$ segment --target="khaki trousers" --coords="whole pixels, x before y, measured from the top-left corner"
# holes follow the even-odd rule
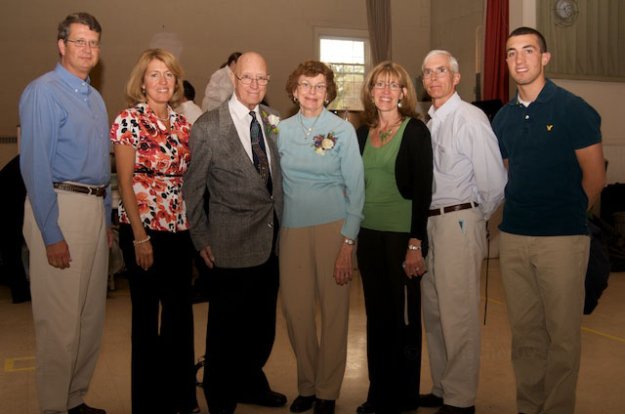
[[[424,276],[421,284],[423,316],[433,384],[432,393],[443,398],[445,404],[461,407],[474,406],[477,391],[480,362],[480,322],[479,317],[481,265],[486,251],[485,222],[479,209],[474,208],[428,218],[428,233],[430,248],[427,259],[427,272]]]
[[[104,323],[107,282],[108,251],[103,198],[58,190],[59,224],[69,248],[71,259],[70,267],[62,270],[49,265],[42,237],[34,218],[30,202],[26,199],[25,207],[24,236],[30,251],[30,271],[32,303],[36,341],[36,376],[40,409],[45,414],[62,413],[82,403],[96,365]]]
[[[581,326],[585,294],[584,281],[588,261],[590,238],[584,235],[544,237],[522,236],[502,232],[500,242],[500,263],[512,335],[512,358],[517,384],[517,402],[519,411],[530,414],[573,414],[575,408],[576,388],[581,352]]]
[[[338,398],[345,370],[346,360],[350,285],[339,286],[333,277],[335,261],[344,238],[340,232],[344,221],[300,228],[282,228],[280,232],[280,296],[286,319],[289,337],[297,360],[298,386],[299,394],[305,396],[315,395],[322,399],[334,400]],[[319,336],[316,326],[317,302],[319,305],[320,313]]]

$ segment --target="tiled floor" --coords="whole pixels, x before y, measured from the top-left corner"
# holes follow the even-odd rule
[[[583,353],[577,400],[577,414],[625,413],[625,273],[613,273],[610,284],[594,314],[584,318]],[[34,376],[34,339],[30,304],[11,304],[8,289],[2,286],[0,290],[0,414],[34,414],[38,412]],[[130,414],[130,385],[129,378],[130,348],[130,303],[125,281],[118,279],[117,290],[111,293],[107,305],[107,318],[101,354],[87,401],[91,405],[104,408],[111,414]],[[515,413],[513,372],[510,362],[510,337],[497,260],[491,260],[487,324],[483,327],[480,384],[476,410],[483,414]],[[365,323],[361,282],[357,278],[352,286],[348,363],[340,399],[337,404],[337,414],[352,414],[366,396],[367,386],[364,327]],[[296,395],[295,362],[286,334],[284,320],[280,315],[273,353],[265,369],[274,389],[287,394],[290,402]],[[201,355],[203,351],[207,304],[195,304],[196,354]],[[240,404],[236,414],[288,413],[288,408],[269,409]],[[431,385],[426,351],[422,365],[422,392],[428,392]],[[203,413],[207,413],[203,395],[197,392]],[[423,408],[417,413],[428,414],[436,410]]]

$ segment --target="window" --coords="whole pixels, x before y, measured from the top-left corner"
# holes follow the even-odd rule
[[[337,89],[337,98],[329,105],[329,109],[338,110],[362,110],[363,106],[360,100],[361,87],[364,80],[369,58],[368,39],[365,31],[336,31],[322,30],[318,34],[319,59],[330,66],[334,72]]]

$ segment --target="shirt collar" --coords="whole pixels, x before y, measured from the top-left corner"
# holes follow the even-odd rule
[[[441,107],[435,108],[433,104],[429,109],[428,113],[431,119],[435,119],[436,118],[440,119],[444,119],[447,115],[455,111],[455,109],[460,105],[461,99],[456,91]]]
[[[537,97],[534,102],[544,103],[549,101],[554,95],[558,87],[554,82],[547,78],[545,84]],[[515,106],[520,104],[518,94],[518,90],[516,94],[509,102],[508,105]]]
[[[55,71],[61,79],[64,82],[71,87],[71,88],[84,94],[89,94],[90,90],[90,76],[85,79],[81,79],[75,75],[71,73],[64,67],[59,63],[56,64]]]
[[[245,105],[240,102],[236,96],[236,93],[233,93],[229,103],[230,108],[232,113],[240,120],[247,120],[246,116],[249,116],[250,109]],[[259,109],[259,105],[256,105],[253,110],[257,115],[257,119],[261,122],[260,114]]]

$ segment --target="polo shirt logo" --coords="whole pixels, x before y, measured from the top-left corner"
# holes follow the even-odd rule
[[[554,126],[553,124],[547,124],[546,127],[547,131],[550,132],[551,132]]]

